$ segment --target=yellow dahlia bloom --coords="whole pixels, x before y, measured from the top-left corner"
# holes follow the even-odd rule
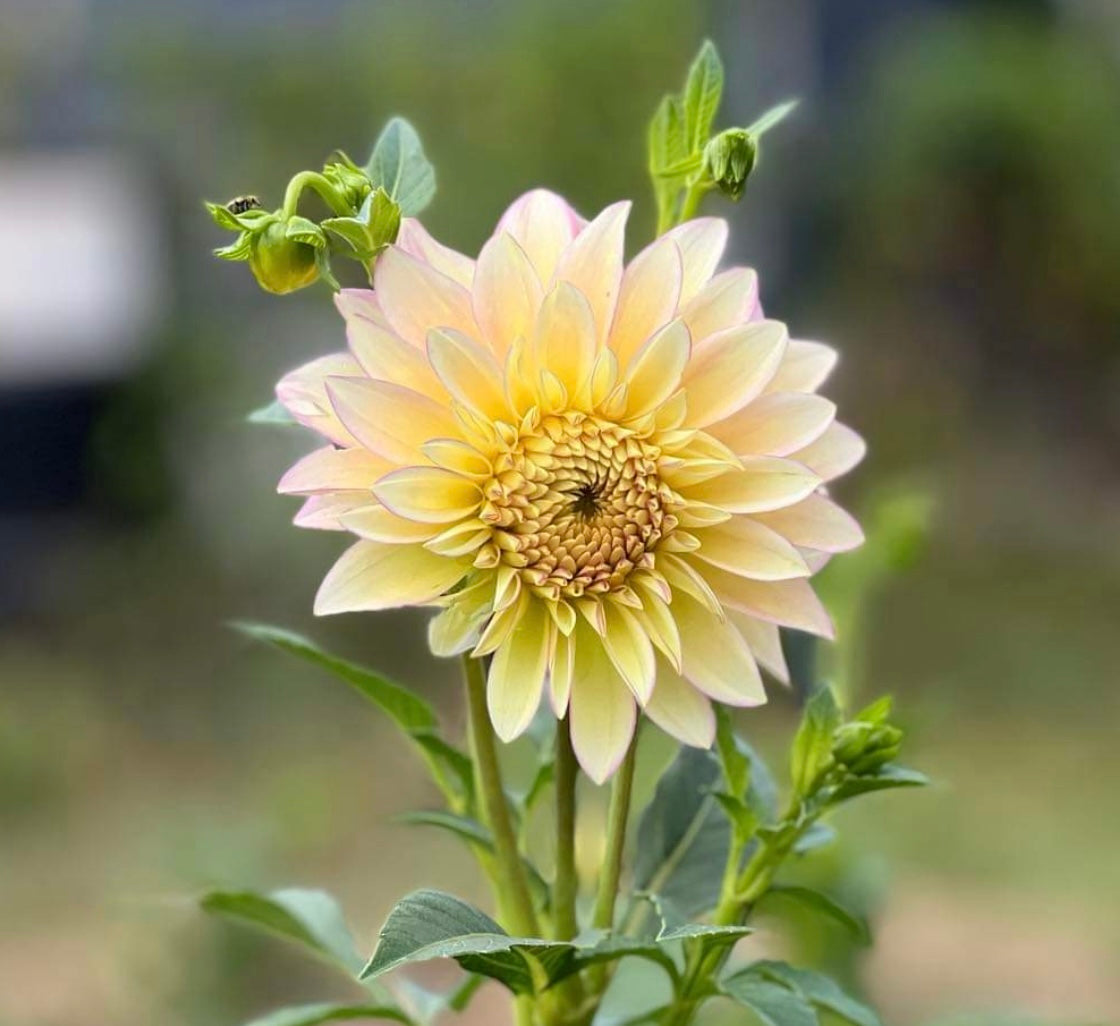
[[[835,352],[818,343],[790,340],[782,323],[762,318],[755,272],[739,267],[716,273],[728,233],[722,219],[697,218],[665,234],[624,267],[624,230],[630,204],[616,203],[588,224],[558,195],[535,190],[512,204],[475,262],[437,243],[412,219],[377,261],[372,290],[343,290],[336,300],[346,322],[349,351],[317,359],[281,380],[276,394],[292,415],[330,441],[285,474],[279,491],[308,497],[295,520],[301,526],[346,531],[359,537],[326,576],[315,601],[316,614],[430,604],[441,609],[429,626],[435,653],[491,655],[487,700],[497,734],[508,741],[525,730],[545,694],[557,716],[569,715],[574,749],[585,771],[598,782],[613,774],[633,735],[638,709],[687,745],[709,746],[715,729],[711,700],[745,707],[766,701],[758,665],[785,679],[778,624],[830,636],[830,621],[806,580],[831,554],[860,544],[860,528],[827,495],[824,484],[857,464],[865,449],[856,434],[834,421],[835,406],[815,393],[835,362]]]

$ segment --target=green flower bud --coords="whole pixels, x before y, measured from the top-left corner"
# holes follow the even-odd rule
[[[255,278],[264,290],[277,294],[285,294],[302,288],[315,282],[320,277],[316,248],[308,243],[291,238],[287,233],[287,227],[283,221],[275,220],[251,238],[248,261]]]
[[[738,200],[744,192],[746,181],[757,161],[757,138],[746,129],[733,128],[723,131],[711,139],[704,148],[702,160],[702,175],[712,181],[722,192],[733,200]]]
[[[859,775],[872,773],[897,756],[900,749],[903,735],[901,730],[888,724],[879,724],[858,720],[843,724],[834,732],[832,752],[836,762],[844,766],[852,773]]]

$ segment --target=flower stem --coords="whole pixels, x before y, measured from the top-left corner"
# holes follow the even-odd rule
[[[504,905],[503,914],[512,932],[527,937],[539,936],[539,925],[530,894],[502,783],[495,738],[487,707],[485,672],[480,660],[465,655],[462,660],[467,694],[471,745],[477,791],[480,797],[483,817],[493,836],[499,880],[495,881],[500,902]]]
[[[578,933],[576,906],[578,891],[578,878],[575,855],[576,809],[576,788],[578,776],[578,764],[572,747],[569,718],[557,720],[555,761],[556,827],[556,871],[553,894],[554,933],[557,940],[570,940]]]
[[[286,190],[281,213],[286,219],[296,213],[300,197],[305,188],[310,187],[320,195],[336,215],[346,216],[354,213],[343,197],[331,183],[321,173],[310,171],[303,171],[294,176],[289,182]]]
[[[608,811],[607,845],[593,917],[593,927],[600,929],[612,929],[614,914],[621,873],[629,813],[636,757],[638,734],[636,729],[634,736],[613,782]]]

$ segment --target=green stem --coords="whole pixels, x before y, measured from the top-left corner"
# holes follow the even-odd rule
[[[689,186],[684,195],[676,221],[679,224],[689,220],[696,216],[700,202],[709,190],[709,185],[699,182]]]
[[[502,782],[495,738],[487,707],[485,674],[482,662],[465,655],[463,661],[468,703],[470,739],[477,789],[485,822],[494,838],[495,856],[499,877],[494,884],[504,907],[504,916],[512,932],[528,937],[539,936],[539,927],[519,851]]]
[[[337,215],[344,216],[353,215],[355,212],[333,185],[321,173],[310,171],[303,171],[294,176],[289,182],[286,189],[282,209],[282,217],[288,218],[295,214],[303,191],[309,187],[318,193]]]
[[[608,811],[607,844],[593,917],[593,926],[599,929],[612,929],[622,865],[629,814],[636,757],[638,734],[636,729],[634,736],[613,782]]]
[[[569,718],[557,720],[555,766],[556,824],[556,873],[553,892],[554,933],[557,940],[571,940],[578,932],[578,925],[576,907],[578,891],[575,844],[576,824],[576,788],[578,776],[578,764],[572,747]]]

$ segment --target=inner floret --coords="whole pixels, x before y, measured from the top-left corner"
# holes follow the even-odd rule
[[[524,582],[546,598],[576,598],[586,593],[602,594],[622,587],[635,568],[653,566],[653,552],[659,542],[678,522],[668,508],[673,495],[658,475],[659,448],[625,427],[579,411],[544,416],[532,432],[518,431],[493,461],[494,474],[485,486],[480,518],[491,526],[501,561],[521,572]]]

